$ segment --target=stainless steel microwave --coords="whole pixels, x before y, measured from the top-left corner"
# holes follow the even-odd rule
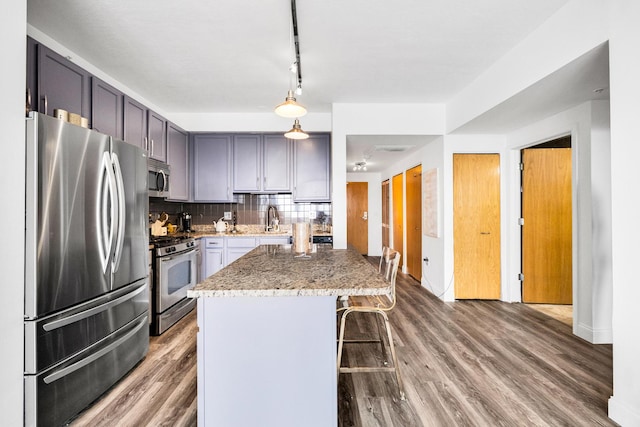
[[[170,173],[170,168],[168,164],[154,159],[148,159],[148,192],[150,197],[169,197]]]

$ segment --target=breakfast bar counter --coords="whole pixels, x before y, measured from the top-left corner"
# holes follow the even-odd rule
[[[354,250],[319,249],[305,257],[295,257],[290,245],[264,245],[258,247],[197,285],[187,296],[198,299],[198,335],[197,339],[198,375],[198,426],[337,426],[336,318],[336,297],[350,295],[380,295],[390,292],[389,284],[384,281],[373,266]]]

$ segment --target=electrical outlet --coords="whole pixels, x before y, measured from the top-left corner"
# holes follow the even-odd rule
[[[229,212],[225,211],[224,214],[224,220],[232,220],[232,212],[228,211]]]
[[[309,211],[308,219],[312,220],[315,219],[316,219],[316,213],[315,211],[311,211],[310,213]]]

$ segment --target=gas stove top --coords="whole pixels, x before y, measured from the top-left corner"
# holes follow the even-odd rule
[[[150,243],[154,245],[154,252],[156,257],[170,255],[188,250],[195,247],[195,239],[190,236],[152,236],[150,239]]]

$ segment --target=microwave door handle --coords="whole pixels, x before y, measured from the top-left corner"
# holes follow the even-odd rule
[[[112,271],[114,272],[118,270],[122,254],[125,227],[126,209],[124,183],[122,172],[118,157],[116,153],[112,153],[112,162],[115,173],[114,175],[115,179],[117,202],[117,228],[113,266]]]
[[[161,175],[162,179],[161,182],[162,182],[161,186],[158,182],[158,190],[162,192],[166,191],[167,181],[166,175],[164,171],[160,169],[159,174],[159,178]]]

